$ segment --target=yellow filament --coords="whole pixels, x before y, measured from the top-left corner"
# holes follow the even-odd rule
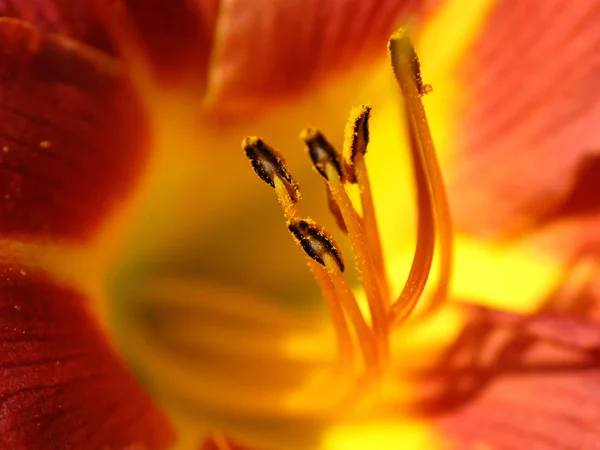
[[[339,357],[342,368],[348,368],[352,367],[354,359],[354,347],[350,330],[346,318],[339,294],[327,273],[321,265],[307,255],[304,255],[307,263],[322,293],[330,315],[336,336]],[[275,176],[274,179],[275,189],[278,200],[283,210],[286,221],[301,218],[295,205],[292,201],[284,183],[280,178]]]
[[[291,219],[295,219],[300,217],[297,210],[295,203],[291,199],[287,190],[285,183],[277,176],[273,176],[277,198],[284,212],[284,216],[287,221]]]
[[[360,195],[361,204],[363,213],[363,223],[379,282],[384,308],[389,308],[389,286],[387,280],[381,240],[376,218],[373,198],[370,181],[364,155],[361,151],[354,157],[354,163]]]
[[[379,287],[379,283],[373,261],[360,218],[353,207],[336,170],[332,164],[326,164],[326,172],[332,195],[338,205],[348,230],[348,234],[355,258],[356,265],[360,274],[369,306],[378,348],[382,355],[386,360],[389,350],[389,345],[387,331],[387,314]]]
[[[365,320],[350,286],[340,269],[335,259],[327,253],[323,257],[328,275],[340,299],[347,314],[355,329],[362,352],[365,360],[367,371],[374,374],[381,371],[377,348],[373,333]]]
[[[323,294],[334,328],[336,335],[340,364],[342,369],[352,369],[354,362],[354,346],[352,337],[344,310],[340,295],[324,267],[307,256],[307,260],[309,267],[319,286]]]

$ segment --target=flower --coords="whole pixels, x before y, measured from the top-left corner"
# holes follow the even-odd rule
[[[444,436],[458,445],[584,447],[598,435],[596,411],[567,405],[570,399],[596,399],[598,327],[563,314],[577,305],[570,287],[588,287],[585,269],[595,269],[593,261],[572,260],[582,251],[593,254],[595,210],[586,183],[594,180],[592,163],[576,176],[582,157],[598,149],[590,128],[595,116],[594,57],[596,6],[583,4],[539,3],[539,15],[509,2],[419,4],[389,1],[376,6],[363,2],[304,2],[300,13],[292,2],[242,8],[239,2],[63,2],[3,2],[0,25],[3,78],[0,177],[5,202],[0,206],[2,327],[0,443],[9,448],[128,448],[166,448],[177,437],[180,445],[196,446],[206,434],[217,444],[222,432],[239,443],[275,448],[378,448],[400,438],[405,446],[443,445]],[[338,144],[348,108],[368,102],[373,105],[369,166],[377,213],[393,290],[398,291],[409,268],[405,260],[412,250],[410,177],[402,174],[405,143],[401,130],[400,98],[384,57],[385,40],[400,18],[413,26],[425,78],[435,89],[425,101],[449,187],[458,232],[453,297],[487,304],[488,308],[456,305],[445,309],[427,325],[402,327],[396,347],[406,380],[395,380],[382,391],[363,389],[367,396],[342,408],[337,393],[357,392],[342,383],[328,391],[315,383],[335,365],[334,341],[317,291],[266,190],[255,181],[237,150],[240,138],[256,133],[286,153],[290,169],[302,184],[303,206],[329,229],[336,229],[302,153],[295,154],[297,129],[315,124]],[[512,418],[524,410],[515,397],[519,392],[535,393],[542,404],[530,412],[536,422]],[[559,161],[546,170],[532,171],[528,159],[506,155],[525,146],[538,152],[535,161]],[[539,69],[539,79],[514,71],[514,56]],[[578,120],[555,127],[565,98],[578,99],[566,109]],[[499,154],[518,165],[508,176],[497,176]],[[491,243],[467,233],[499,232],[509,242]],[[557,24],[538,47],[526,44],[551,22]],[[525,110],[536,120],[531,128],[511,122]],[[513,373],[534,370],[541,359],[540,373],[530,381]],[[578,142],[566,160],[555,149]],[[536,130],[549,132],[543,146],[535,146]],[[545,57],[559,42],[569,42],[564,52]],[[491,142],[495,145],[482,156],[471,153]],[[568,233],[577,245],[556,246]],[[576,70],[563,71],[572,60],[584,61]],[[509,95],[520,85],[528,87],[520,97]],[[403,208],[388,208],[400,197]],[[546,105],[553,114],[536,113]]]

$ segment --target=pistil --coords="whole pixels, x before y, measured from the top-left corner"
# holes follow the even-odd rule
[[[429,187],[428,191],[433,203],[434,215],[439,236],[439,256],[440,263],[438,284],[429,302],[422,312],[422,316],[431,313],[447,299],[452,268],[453,248],[453,236],[450,209],[442,175],[421,97],[432,91],[431,86],[423,84],[419,61],[408,35],[404,30],[400,29],[390,37],[388,48],[393,70],[405,100],[405,110],[412,142],[411,148],[418,154],[419,159],[414,162],[423,166],[423,175]],[[416,271],[412,280],[410,275],[405,288],[399,299],[392,307],[390,321],[402,322],[410,315],[418,298],[403,298],[404,291],[423,279],[427,262],[426,254],[429,249],[419,249],[417,244],[415,258],[423,256],[424,260],[419,264],[423,270]],[[430,227],[428,212],[419,210],[420,217],[418,226],[419,230]],[[414,170],[419,188],[418,170]]]

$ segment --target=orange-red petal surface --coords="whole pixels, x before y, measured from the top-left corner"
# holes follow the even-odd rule
[[[479,312],[457,341],[444,364],[437,372],[445,387],[429,406],[430,418],[451,440],[453,448],[512,450],[530,449],[543,450],[593,449],[600,439],[600,325],[567,315],[545,314],[525,318],[495,311],[485,310]]]
[[[274,99],[300,94],[309,85],[321,82],[331,74],[343,70],[351,70],[362,64],[386,57],[385,50],[390,33],[401,23],[409,24],[422,19],[424,14],[432,7],[432,3],[416,0],[386,0],[375,2],[356,0],[315,0],[282,2],[260,1],[253,2],[251,7],[242,0],[228,0],[221,3],[209,81],[209,94],[215,107],[233,113],[249,113],[257,110]]]
[[[0,16],[17,18],[32,23],[40,30],[47,33],[59,33],[81,41],[105,51],[111,51],[112,44],[102,22],[93,9],[91,1],[57,0],[0,0]]]
[[[184,77],[186,81],[193,80],[201,90],[204,86],[207,68],[212,50],[217,17],[219,10],[219,0],[117,0],[108,8],[101,8],[108,26],[113,28],[114,38],[127,40],[126,45],[133,45],[144,53],[161,82],[171,83],[179,81]],[[105,6],[109,3],[105,0],[98,0],[98,4]],[[255,4],[246,4],[246,8],[251,9],[255,8]],[[114,27],[116,19],[118,25]]]
[[[108,213],[130,190],[142,168],[146,153],[147,130],[144,114],[111,57],[64,37],[44,34],[28,23],[16,19],[0,18],[0,236],[4,241],[25,240],[39,244],[49,239],[80,239],[89,237]],[[118,449],[133,446],[161,450],[174,439],[169,425],[111,350],[96,321],[86,308],[91,305],[83,294],[59,284],[39,268],[39,262],[19,259],[24,257],[3,252],[0,268],[0,448],[21,449],[105,448]]]
[[[164,418],[111,351],[92,318],[85,309],[86,298],[71,289],[57,285],[42,274],[21,264],[7,265],[0,266],[0,448],[17,450],[80,449],[109,449],[138,448],[162,450],[172,441],[173,435]]]
[[[559,0],[552,1],[535,0],[524,2],[503,1],[498,3],[483,31],[459,69],[463,81],[464,93],[470,103],[461,118],[462,128],[458,129],[453,171],[448,174],[456,222],[460,228],[481,233],[497,232],[538,221],[551,214],[573,191],[586,156],[600,153],[600,135],[597,130],[600,119],[600,90],[598,82],[600,75],[600,5],[595,2]],[[588,210],[598,209],[598,195],[588,201]]]
[[[42,34],[24,22],[2,18],[0,24],[0,184],[0,236],[82,238],[93,232],[103,216],[127,194],[142,169],[148,148],[145,142],[147,135],[145,116],[133,92],[119,74],[113,59],[65,38]]]

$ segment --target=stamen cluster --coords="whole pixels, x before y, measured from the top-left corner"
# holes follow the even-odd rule
[[[392,301],[377,223],[369,175],[365,161],[369,139],[369,121],[372,107],[362,106],[352,110],[346,131],[344,156],[340,154],[319,129],[307,128],[300,134],[315,169],[325,180],[329,208],[343,232],[348,235],[369,308],[369,316],[364,315],[344,274],[344,264],[341,253],[331,235],[313,221],[300,215],[296,206],[301,197],[298,185],[285,166],[283,157],[259,138],[251,137],[244,139],[242,146],[257,175],[274,189],[283,209],[289,231],[305,252],[308,264],[320,287],[328,307],[336,333],[341,364],[345,367],[355,366],[355,347],[358,345],[367,374],[380,374],[385,368],[389,355],[389,335],[392,328],[408,319],[423,294],[432,265],[437,230],[439,234],[440,260],[440,279],[425,311],[430,312],[446,298],[450,273],[452,243],[450,217],[443,182],[422,103],[421,96],[431,91],[431,87],[423,84],[418,59],[407,34],[399,30],[389,40],[389,51],[394,73],[405,99],[404,105],[406,124],[411,139],[410,146],[416,190],[418,232],[414,260],[405,286],[396,300]],[[362,215],[357,212],[346,191],[348,184],[359,184]]]

